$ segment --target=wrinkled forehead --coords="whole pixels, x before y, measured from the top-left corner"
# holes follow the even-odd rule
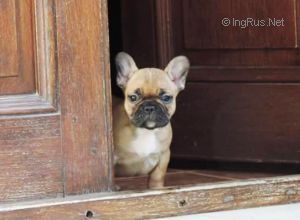
[[[167,73],[162,70],[154,68],[143,68],[145,69],[140,69],[133,74],[133,75],[128,82],[128,87],[127,85],[126,91],[127,93],[131,93],[138,89],[144,94],[151,95],[157,95],[163,91],[167,93],[172,93],[172,94],[176,92],[177,88],[175,85],[168,76]]]

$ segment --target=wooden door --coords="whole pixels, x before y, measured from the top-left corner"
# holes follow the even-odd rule
[[[191,67],[186,88],[179,97],[177,111],[173,119],[174,135],[172,146],[172,152],[173,158],[181,158],[228,161],[274,162],[300,163],[300,141],[299,137],[300,127],[299,119],[300,105],[300,91],[299,22],[300,1],[296,0],[208,0],[150,0],[148,1],[127,1],[122,5],[123,11],[123,45],[125,50],[132,54],[138,63],[163,67],[171,57],[181,54],[186,55],[191,61]],[[145,20],[147,25],[140,24]],[[152,16],[143,16],[148,13]]]
[[[108,190],[111,186],[111,146],[110,83],[108,72],[106,1],[62,0],[26,0],[18,1],[0,0],[1,31],[1,36],[1,81],[11,77],[20,78],[20,84],[25,77],[24,63],[30,66],[34,74],[30,78],[35,82],[26,84],[21,93],[16,91],[12,80],[11,90],[4,90],[1,96],[0,139],[0,164],[2,169],[0,173],[0,219],[84,219],[88,218],[99,219],[135,219],[156,218],[215,211],[296,202],[300,202],[300,175],[235,182],[226,182],[214,184],[171,188],[144,192],[98,193],[87,194],[88,192]],[[156,11],[169,2],[158,0],[155,8],[152,0],[147,8]],[[159,60],[154,51],[149,57],[158,64],[164,62],[161,52]],[[66,198],[46,199],[41,198],[73,194],[86,193],[80,196],[70,196]],[[3,201],[21,200],[30,198],[38,198],[34,201],[25,201],[2,204]],[[167,17],[165,11],[161,11],[159,19],[152,19],[148,25]],[[20,32],[20,23],[25,22],[24,17],[28,19],[25,31]],[[26,35],[26,43],[17,43],[18,54],[12,48],[15,42],[22,42]],[[157,41],[144,41],[146,47]],[[8,82],[0,81],[1,88],[6,86]],[[164,35],[160,33],[155,39],[164,39]],[[9,22],[16,27],[9,29]],[[17,30],[15,40],[12,35]],[[159,52],[167,48],[161,46]],[[163,31],[166,26],[159,26]],[[141,7],[141,15],[145,8]],[[8,15],[13,11],[16,15]],[[21,50],[28,55],[22,55]],[[24,15],[20,21],[20,14]],[[17,68],[17,72],[10,71]],[[26,50],[20,49],[26,46]],[[8,65],[2,65],[5,61]]]
[[[0,131],[0,202],[20,200],[32,198],[59,197],[65,195],[108,190],[111,186],[111,168],[110,163],[111,141],[110,92],[108,58],[108,47],[106,2],[77,0],[66,1],[42,0],[0,0]]]

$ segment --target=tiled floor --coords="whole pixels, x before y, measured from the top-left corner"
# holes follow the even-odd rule
[[[220,181],[233,180],[253,178],[266,177],[276,176],[278,174],[270,173],[263,173],[241,172],[225,171],[203,170],[182,170],[170,169],[166,175],[165,186],[180,186],[193,184],[206,183],[211,183]],[[147,188],[147,176],[140,176],[138,177],[124,177],[116,179],[116,184],[123,190],[142,190]]]
[[[275,220],[300,220],[300,203],[287,205],[273,206],[247,209],[207,213],[191,215],[166,218],[162,218],[162,220],[195,220],[199,219],[204,220],[241,220],[239,219],[248,220],[266,220],[270,219]],[[266,177],[278,176],[282,173],[266,172],[262,173],[256,172],[214,171],[216,170],[183,170],[171,169],[167,172],[165,186],[181,186],[185,185],[223,181]],[[117,178],[116,181],[117,185],[121,187],[121,190],[142,190],[147,188],[147,176],[139,176],[141,177]]]

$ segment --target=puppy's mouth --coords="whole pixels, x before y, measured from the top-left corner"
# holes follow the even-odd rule
[[[153,129],[162,127],[166,126],[169,122],[169,115],[167,110],[166,107],[156,101],[148,100],[146,101],[145,101],[138,107],[131,120],[132,122],[136,127],[140,127],[148,129]]]

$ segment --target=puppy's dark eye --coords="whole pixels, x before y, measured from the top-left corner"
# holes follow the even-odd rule
[[[172,102],[173,97],[169,95],[163,95],[160,97],[161,101],[163,101],[164,103],[168,103]]]
[[[136,102],[139,98],[140,97],[136,94],[132,94],[134,95],[128,95],[128,99],[132,102]]]

